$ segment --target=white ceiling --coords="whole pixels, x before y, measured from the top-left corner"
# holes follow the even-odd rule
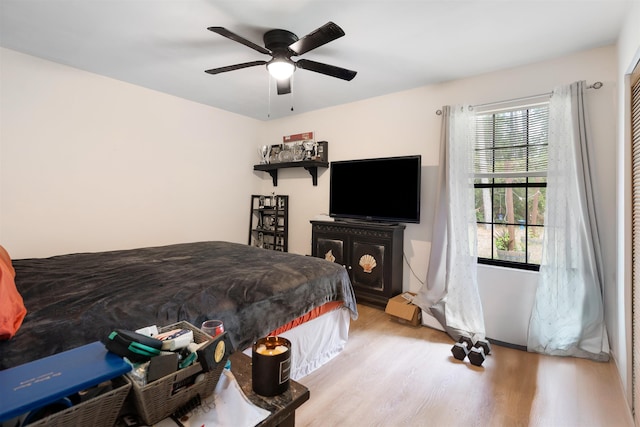
[[[626,12],[633,0],[319,0],[0,0],[0,46],[261,120],[277,118],[399,91],[553,58],[574,52],[615,43]],[[207,30],[211,26],[222,26],[261,46],[264,31],[276,28],[286,29],[302,37],[331,20],[345,31],[345,36],[296,58],[310,59],[358,71],[357,77],[349,82],[300,69],[295,72],[291,95],[275,95],[275,83],[270,84],[266,68],[259,66],[216,75],[205,74],[206,69],[256,60],[266,60],[270,57]]]

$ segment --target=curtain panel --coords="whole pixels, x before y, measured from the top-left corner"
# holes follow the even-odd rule
[[[529,326],[527,350],[551,355],[573,356],[605,361],[610,357],[607,333],[604,322],[602,290],[603,277],[601,256],[592,185],[589,147],[593,142],[589,134],[589,124],[584,94],[585,82],[577,82],[570,85],[559,87],[553,91],[549,105],[549,163],[547,179],[547,196],[543,257],[540,267],[539,280]]]
[[[473,165],[473,152],[475,133],[475,115],[469,107],[455,106],[443,106],[440,148],[440,164],[430,256],[426,283],[417,294],[414,303],[436,318],[450,336],[456,341],[461,335],[485,339],[484,319],[477,281],[477,246],[476,219],[474,210]]]

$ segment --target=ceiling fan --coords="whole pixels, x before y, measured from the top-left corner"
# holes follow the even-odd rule
[[[290,57],[299,56],[345,35],[344,31],[336,24],[331,21],[299,39],[294,33],[281,29],[268,30],[263,36],[264,48],[222,27],[208,27],[209,30],[242,44],[264,54],[271,55],[272,59],[268,61],[254,61],[205,70],[207,74],[216,74],[265,64],[269,72],[277,80],[277,91],[278,95],[291,93],[291,77],[296,68],[308,70],[349,81],[354,78],[358,72],[339,67],[306,59],[300,59],[295,62]]]

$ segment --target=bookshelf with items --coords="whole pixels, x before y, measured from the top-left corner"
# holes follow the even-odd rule
[[[249,238],[248,244],[254,246],[266,249],[288,252],[288,195],[273,195],[251,195],[251,204]]]

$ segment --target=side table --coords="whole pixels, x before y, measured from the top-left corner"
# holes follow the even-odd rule
[[[309,390],[305,386],[290,379],[290,385],[288,390],[280,395],[269,397],[262,396],[254,392],[252,388],[252,372],[251,357],[239,351],[234,353],[230,356],[231,364],[231,370],[243,392],[252,403],[257,406],[271,412],[270,416],[257,425],[263,427],[294,427],[295,423],[295,410],[308,400],[310,396]]]

